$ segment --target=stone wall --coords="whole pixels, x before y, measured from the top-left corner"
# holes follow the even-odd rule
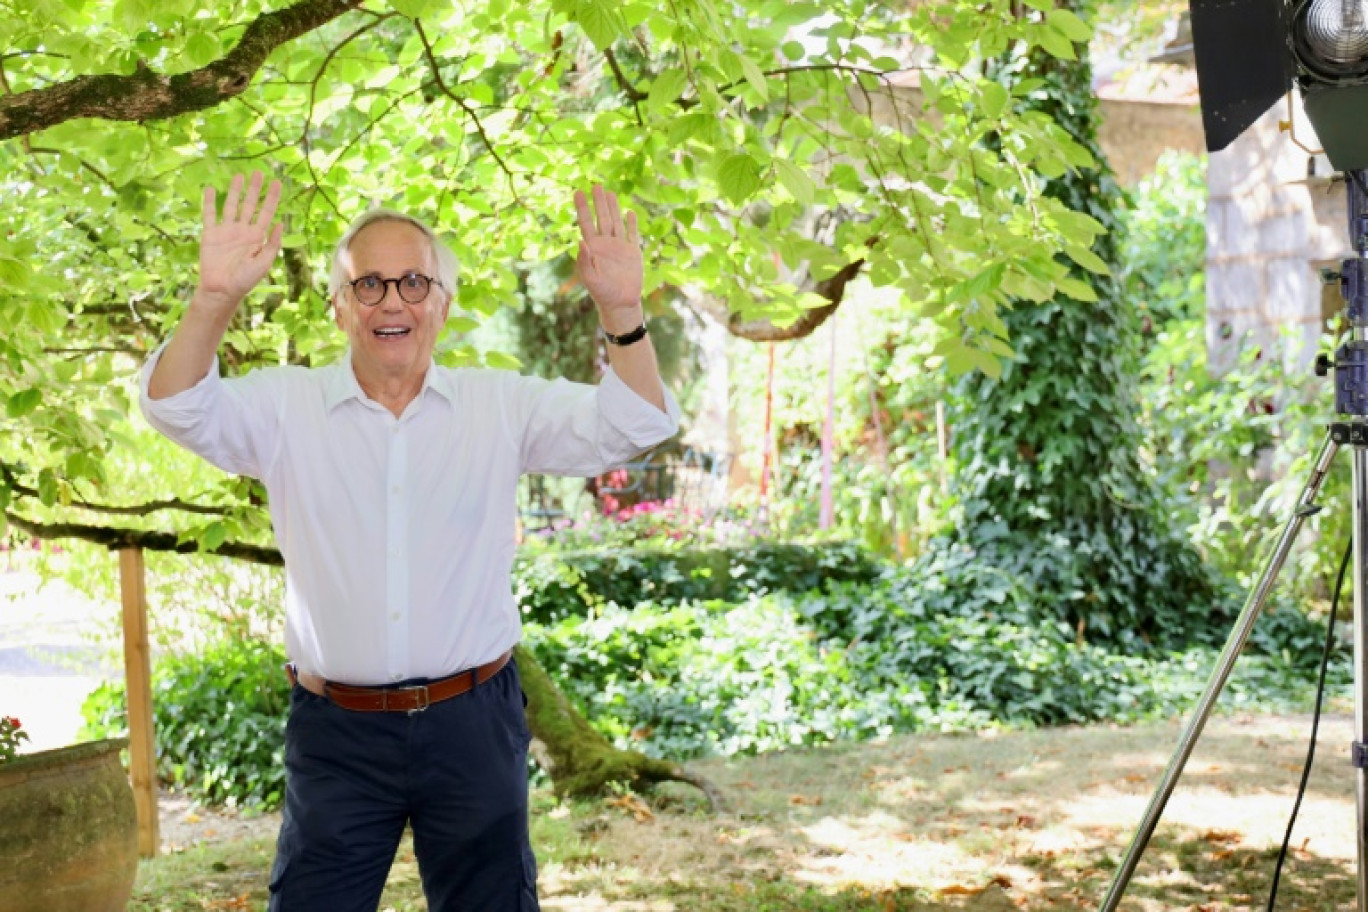
[[[1217,372],[1230,368],[1244,343],[1279,351],[1295,370],[1313,360],[1326,317],[1340,308],[1337,287],[1322,288],[1317,267],[1337,262],[1350,251],[1344,228],[1345,188],[1322,177],[1308,178],[1308,155],[1279,130],[1279,121],[1286,118],[1286,107],[1279,104],[1226,149],[1210,155],[1208,162],[1207,341],[1211,368]],[[1316,141],[1302,113],[1297,112],[1298,136],[1310,146]],[[1320,174],[1330,170],[1320,157]]]
[[[1122,186],[1132,186],[1153,171],[1158,158],[1169,149],[1201,154],[1205,148],[1200,112],[1196,104],[1153,103],[1144,101],[1104,99],[1100,105],[1099,143]]]

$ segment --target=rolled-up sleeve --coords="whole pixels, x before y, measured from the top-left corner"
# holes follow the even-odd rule
[[[187,390],[166,398],[154,399],[149,394],[150,380],[165,347],[149,358],[140,376],[140,408],[150,425],[172,441],[195,453],[224,471],[262,478],[279,439],[279,401],[273,406],[265,382],[265,372],[258,372],[228,382],[220,377],[217,357],[204,378]]]
[[[609,368],[598,385],[521,378],[512,409],[512,431],[517,438],[523,473],[595,476],[631,459],[678,433],[680,409],[670,390],[664,390],[665,411],[638,395]]]

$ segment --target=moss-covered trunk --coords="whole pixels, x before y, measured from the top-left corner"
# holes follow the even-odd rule
[[[527,700],[528,721],[535,740],[534,755],[551,776],[556,793],[561,796],[590,797],[606,794],[612,784],[622,784],[639,791],[659,782],[676,781],[689,783],[703,790],[715,808],[721,805],[721,794],[704,779],[673,762],[649,757],[641,753],[617,749],[591,727],[560,690],[529,650],[520,645],[514,652]]]

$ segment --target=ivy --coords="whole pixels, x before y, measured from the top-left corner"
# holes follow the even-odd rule
[[[993,66],[1026,111],[1042,114],[1061,124],[1094,165],[1065,171],[1044,183],[1044,195],[1065,207],[1056,216],[1063,231],[1081,243],[1065,245],[1063,253],[1072,264],[1068,277],[1055,283],[1060,292],[1039,304],[1016,303],[1002,310],[1002,325],[1014,353],[1003,357],[1001,374],[971,373],[958,384],[954,420],[958,527],[945,546],[931,549],[922,560],[923,572],[975,599],[977,588],[967,583],[965,562],[951,557],[959,546],[996,572],[1018,581],[1045,615],[1067,623],[1082,639],[1135,645],[1213,638],[1226,627],[1231,603],[1192,547],[1170,523],[1165,498],[1139,459],[1141,444],[1136,302],[1124,296],[1116,280],[1118,212],[1125,202],[1096,144],[1096,104],[1086,59],[1068,63],[1050,38],[1041,44],[1053,57],[1034,52],[1004,57]],[[1076,36],[1083,33],[1068,10],[1049,19]]]

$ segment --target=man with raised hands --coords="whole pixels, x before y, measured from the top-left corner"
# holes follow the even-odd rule
[[[580,236],[579,277],[596,303],[611,365],[598,385],[523,377],[512,372],[438,367],[432,355],[456,288],[456,258],[428,225],[389,209],[365,212],[349,227],[334,251],[329,287],[336,323],[350,341],[346,356],[324,367],[269,367],[231,378],[220,377],[216,352],[243,299],[267,275],[281,247],[282,227],[274,222],[282,185],[234,177],[219,213],[214,189],[204,191],[199,284],[172,339],[148,361],[142,376],[142,409],[153,427],[225,471],[261,479],[287,572],[285,641],[292,687],[285,753],[287,788],[268,907],[281,912],[375,910],[404,827],[410,825],[425,895],[433,911],[525,912],[538,909],[535,862],[528,836],[527,751],[530,737],[512,648],[520,638],[519,612],[511,591],[518,479],[524,472],[593,477],[675,434],[679,408],[663,384],[642,313],[643,263],[635,215],[600,187],[573,195]]]

